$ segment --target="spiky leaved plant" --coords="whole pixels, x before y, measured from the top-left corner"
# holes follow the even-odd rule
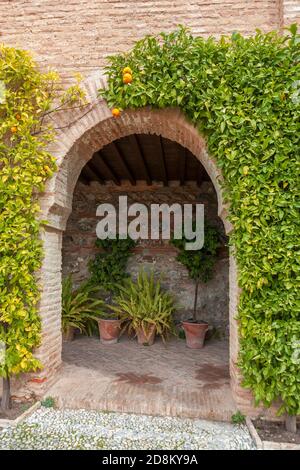
[[[92,328],[91,321],[97,321],[104,311],[104,303],[102,300],[95,297],[97,289],[88,282],[81,284],[77,289],[73,289],[72,282],[72,278],[70,275],[63,279],[62,288],[62,329],[65,333],[68,327],[73,327],[79,329],[82,333],[91,334]]]
[[[169,333],[172,332],[174,328],[172,315],[175,309],[174,301],[171,295],[162,289],[160,279],[155,281],[153,271],[149,274],[142,270],[139,273],[136,281],[130,279],[119,287],[119,294],[115,297],[114,302],[110,307],[118,316],[130,333],[135,332],[141,327],[146,337],[149,337],[149,329],[153,324],[156,329],[156,333],[161,336],[164,341]]]

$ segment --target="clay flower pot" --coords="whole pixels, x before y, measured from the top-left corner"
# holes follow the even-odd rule
[[[187,347],[191,348],[192,349],[199,349],[203,348],[206,333],[208,329],[208,323],[204,322],[198,322],[200,323],[186,321],[182,321],[182,326],[185,332],[186,337],[186,341]]]
[[[76,329],[72,326],[68,326],[66,330],[64,331],[63,331],[62,335],[63,341],[65,341],[69,342],[74,340],[75,330]]]
[[[112,319],[100,319],[99,321],[98,319],[98,323],[100,338],[100,342],[103,344],[114,344],[118,342],[120,333],[120,328],[121,324],[120,320]]]
[[[155,325],[151,325],[148,329],[148,332],[146,336],[144,332],[145,331],[141,328],[143,327],[137,328],[136,332],[137,336],[138,344],[142,345],[146,345],[150,346],[153,345],[155,339],[156,327]]]

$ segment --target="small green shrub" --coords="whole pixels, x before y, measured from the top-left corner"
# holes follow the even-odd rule
[[[87,282],[83,283],[79,288],[73,290],[72,283],[72,278],[69,274],[62,282],[62,329],[65,333],[68,327],[73,327],[80,330],[83,333],[91,335],[93,331],[93,325],[104,313],[104,302],[95,296],[98,289]]]
[[[54,398],[50,396],[47,396],[46,398],[41,401],[41,405],[44,407],[49,408],[54,408],[56,404]]]
[[[180,328],[178,331],[178,335],[179,339],[181,339],[185,340],[186,339],[185,330],[184,332],[183,328]]]
[[[101,248],[101,250],[90,263],[89,267],[91,275],[91,283],[112,296],[113,293],[117,293],[120,284],[122,284],[126,278],[128,278],[126,271],[127,262],[132,248],[134,247],[136,242],[129,238],[125,239],[121,239],[117,238],[117,239],[96,240],[96,247]]]
[[[236,413],[231,416],[231,422],[234,424],[244,424],[246,419],[244,415],[239,411],[236,412]]]
[[[198,300],[198,293],[200,281],[207,283],[212,278],[213,274],[213,270],[217,257],[217,250],[220,245],[219,233],[215,227],[205,226],[204,246],[199,250],[186,250],[185,245],[187,241],[185,238],[179,239],[173,239],[172,244],[180,251],[176,259],[184,265],[188,271],[190,278],[194,281],[195,285],[193,316],[193,320],[196,321],[196,316]]]

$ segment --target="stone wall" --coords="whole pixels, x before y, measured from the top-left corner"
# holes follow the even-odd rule
[[[57,68],[66,79],[70,79],[75,70],[86,76],[103,66],[108,55],[129,49],[136,40],[146,35],[174,29],[179,24],[186,24],[194,34],[203,36],[227,34],[237,31],[247,34],[254,34],[256,27],[266,31],[279,28],[284,24],[289,24],[300,19],[299,0],[129,0],[125,1],[107,0],[71,0],[64,2],[57,0],[0,0],[0,41],[33,51],[38,61],[44,66]]]
[[[205,218],[220,229],[220,233],[224,233],[223,224],[217,216],[217,198],[211,182],[203,182],[199,189],[194,182],[183,186],[173,181],[169,187],[163,187],[160,183],[150,186],[140,183],[136,186],[126,186],[104,185],[94,182],[88,186],[79,182],[74,190],[73,207],[63,239],[63,274],[72,273],[74,281],[76,285],[89,277],[88,262],[99,250],[95,247],[96,235],[95,228],[99,220],[96,216],[96,207],[103,202],[110,203],[117,207],[118,195],[128,195],[128,204],[135,202],[143,203],[148,206],[152,203],[203,203],[205,207]],[[134,249],[128,263],[128,271],[134,278],[142,267],[147,270],[151,269],[157,274],[163,274],[163,285],[172,292],[178,305],[176,319],[187,318],[193,306],[194,283],[189,279],[187,270],[176,259],[177,250],[165,240],[152,241],[142,239]],[[206,320],[223,335],[228,335],[228,324],[229,320],[228,309],[228,251],[225,246],[221,249],[216,265],[213,279],[206,284],[201,284],[199,294],[199,309],[198,316]]]

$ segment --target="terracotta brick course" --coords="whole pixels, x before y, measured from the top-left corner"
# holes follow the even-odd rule
[[[259,28],[265,31],[279,28],[281,24],[294,22],[300,19],[299,0],[139,0],[118,1],[114,0],[73,0],[66,2],[51,0],[34,1],[30,0],[2,0],[0,4],[0,40],[12,45],[32,50],[40,63],[45,67],[53,67],[62,72],[64,78],[69,80],[75,70],[86,76],[103,66],[108,55],[129,49],[135,41],[146,35],[174,29],[179,24],[185,24],[197,35],[207,36],[212,35],[230,34],[235,30],[249,35]]]

